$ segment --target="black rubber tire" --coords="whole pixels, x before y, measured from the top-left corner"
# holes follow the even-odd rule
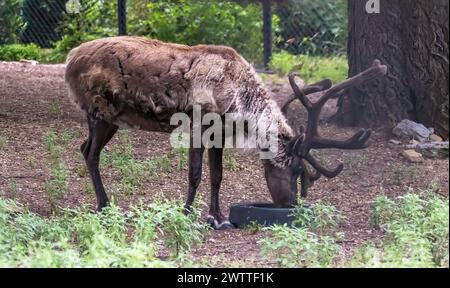
[[[273,208],[273,205],[268,203],[245,203],[241,204],[235,204],[231,206],[230,210],[229,221],[233,224],[238,228],[244,228],[256,223],[267,227],[275,225],[282,225],[286,224],[290,226],[292,225],[293,218],[292,215],[294,209],[290,208]]]

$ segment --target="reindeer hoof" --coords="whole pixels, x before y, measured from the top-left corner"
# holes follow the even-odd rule
[[[215,217],[210,215],[207,219],[207,223],[214,229],[217,230],[229,230],[234,229],[237,227],[227,220],[222,221],[218,221]]]

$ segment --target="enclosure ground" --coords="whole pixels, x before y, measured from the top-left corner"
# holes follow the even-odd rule
[[[51,177],[51,159],[45,146],[46,136],[49,130],[72,135],[65,146],[62,154],[69,173],[69,189],[59,202],[62,207],[75,207],[88,203],[94,207],[95,197],[89,188],[90,180],[86,173],[82,173],[84,162],[78,148],[86,138],[87,130],[84,115],[69,102],[63,76],[64,65],[33,65],[26,63],[0,62],[0,197],[12,198],[25,205],[31,210],[45,216],[52,215],[45,184]],[[370,225],[371,201],[382,193],[394,197],[413,191],[419,192],[434,183],[440,187],[441,195],[449,195],[449,160],[428,160],[420,164],[410,164],[400,154],[403,148],[388,143],[389,137],[382,131],[376,131],[371,141],[371,147],[362,151],[345,151],[333,150],[322,154],[321,159],[331,165],[341,161],[347,165],[341,176],[331,180],[321,179],[310,190],[308,202],[322,201],[335,206],[347,217],[339,229],[346,235],[342,244],[344,255],[350,255],[353,248],[369,240],[378,241],[382,235]],[[120,175],[116,169],[109,167],[101,171],[107,190],[117,204],[125,208],[140,201],[149,202],[157,195],[173,199],[185,199],[187,187],[187,169],[178,169],[179,158],[170,146],[167,134],[131,131],[131,142],[134,148],[135,158],[143,160],[154,156],[167,155],[170,160],[169,170],[149,178],[130,195],[120,192],[112,193],[120,179]],[[276,266],[275,262],[261,256],[258,240],[262,238],[264,232],[253,233],[249,229],[228,231],[213,231],[209,233],[203,243],[193,251],[194,260],[218,267],[241,266]],[[228,208],[232,203],[250,201],[270,201],[261,164],[256,155],[238,153],[236,157],[237,165],[227,165],[224,177],[221,192],[221,207],[228,214]],[[321,133],[335,138],[348,136],[355,131],[338,127],[322,121]],[[288,84],[269,80],[267,84],[279,101],[291,93]],[[306,111],[295,103],[289,113],[289,119],[294,127],[299,127],[306,117]],[[209,204],[209,172],[205,166],[198,198]],[[324,118],[335,110],[332,102],[325,109]],[[116,136],[106,149],[112,150],[119,144]],[[206,218],[207,208],[203,210]]]

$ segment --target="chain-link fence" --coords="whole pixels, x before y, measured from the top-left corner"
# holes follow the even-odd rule
[[[211,44],[221,44],[234,47],[248,59],[256,63],[267,62],[272,52],[283,50],[296,54],[328,55],[345,52],[347,32],[347,21],[346,0],[325,1],[307,0],[168,0],[164,1],[148,0],[0,0],[0,45],[19,43],[23,44],[34,43],[40,47],[58,49],[60,53],[66,51],[82,42],[97,38],[123,34],[148,36],[162,40],[192,45],[200,43]]]

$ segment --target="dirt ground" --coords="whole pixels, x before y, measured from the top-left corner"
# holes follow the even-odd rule
[[[26,63],[0,62],[0,137],[7,140],[0,149],[0,197],[13,198],[27,206],[33,211],[46,216],[50,215],[50,207],[44,188],[45,182],[50,176],[50,158],[44,146],[45,135],[49,129],[74,132],[76,136],[68,145],[63,154],[70,173],[69,191],[61,202],[62,207],[76,207],[85,203],[95,204],[95,196],[88,192],[89,176],[80,177],[77,170],[83,163],[79,147],[86,137],[87,127],[83,115],[69,102],[63,77],[64,65],[33,65]],[[310,190],[308,202],[322,201],[336,206],[347,218],[339,229],[346,234],[342,246],[344,255],[350,254],[353,248],[368,240],[375,241],[381,237],[379,232],[371,228],[369,223],[371,202],[375,197],[383,193],[394,198],[411,190],[418,191],[436,183],[441,187],[440,194],[449,195],[449,160],[428,160],[420,164],[410,164],[400,155],[402,147],[387,143],[390,137],[382,131],[377,131],[371,140],[372,146],[363,151],[345,151],[333,150],[322,153],[330,165],[342,160],[346,165],[344,172],[333,180],[321,179]],[[274,262],[261,256],[258,240],[263,236],[262,232],[254,234],[246,230],[211,231],[202,245],[193,251],[194,258],[218,266],[277,266]],[[225,171],[221,192],[221,205],[224,213],[228,213],[228,207],[233,203],[247,201],[270,201],[260,161],[253,155],[238,154],[237,160],[239,172]],[[114,200],[122,206],[141,201],[148,202],[156,195],[161,194],[169,198],[185,198],[187,189],[187,170],[179,171],[174,162],[171,172],[151,179],[138,188],[133,195],[114,194]],[[132,131],[132,143],[135,149],[135,158],[142,159],[171,152],[167,134]],[[322,134],[338,138],[350,135],[354,130],[337,127],[324,121],[321,125]],[[292,105],[289,117],[293,126],[298,127],[305,119],[305,112],[297,103]],[[209,204],[209,185],[208,169],[204,169],[203,179],[198,196],[205,202]],[[291,89],[285,84],[267,83],[279,100],[289,94]],[[101,171],[107,189],[120,180],[117,171]],[[325,109],[324,118],[333,112],[334,106],[331,102]],[[113,139],[109,146],[117,145],[117,139]]]

